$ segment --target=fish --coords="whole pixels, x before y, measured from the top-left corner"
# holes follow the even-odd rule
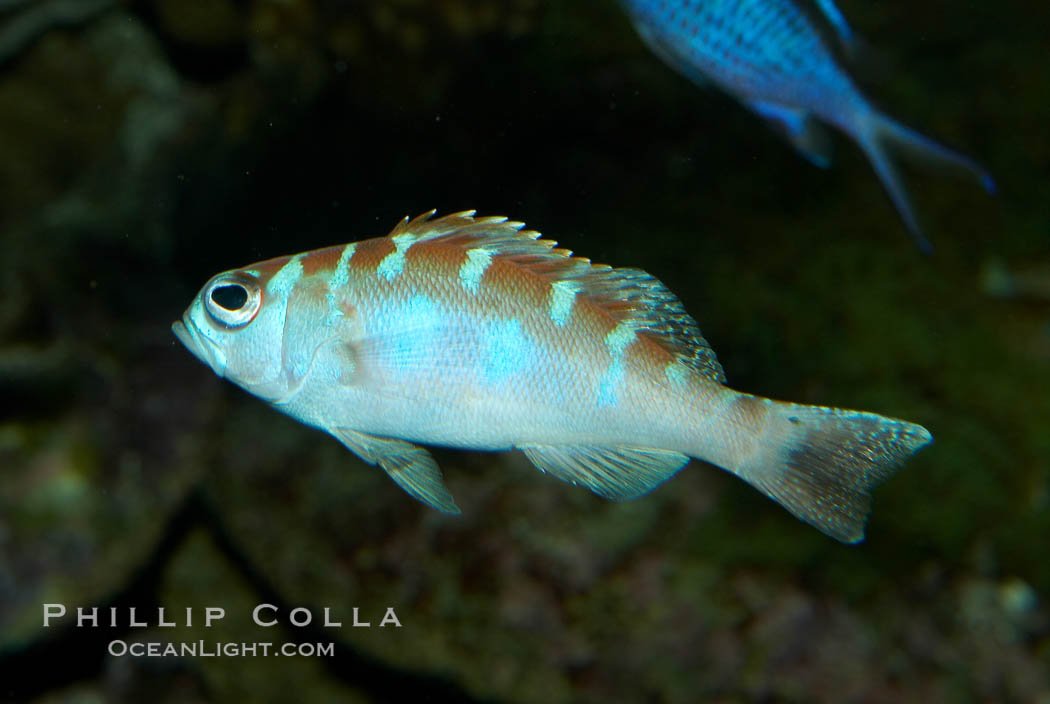
[[[825,169],[830,165],[832,142],[828,125],[850,136],[866,155],[909,232],[924,252],[933,249],[922,231],[908,193],[889,152],[895,147],[929,160],[941,162],[972,174],[989,193],[996,189],[993,177],[974,160],[939,144],[883,113],[863,94],[836,56],[844,50],[853,51],[858,39],[833,0],[815,0],[805,5],[795,0],[620,0],[641,38],[661,60],[698,85],[714,84],[770,123],[810,162]]]
[[[173,327],[174,336],[213,371],[298,421],[329,433],[369,465],[379,465],[406,493],[441,512],[460,512],[427,445],[478,451],[519,450],[541,471],[612,500],[636,499],[658,487],[694,458],[728,470],[824,533],[847,544],[863,540],[873,489],[933,438],[923,426],[871,413],[775,401],[731,389],[715,353],[679,299],[656,278],[642,270],[592,263],[506,217],[478,217],[470,210],[436,218],[434,210],[412,219],[406,217],[386,236],[276,258],[217,274],[205,284]]]

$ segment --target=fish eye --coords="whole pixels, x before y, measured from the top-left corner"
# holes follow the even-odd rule
[[[235,312],[241,309],[247,303],[248,293],[244,286],[237,284],[230,284],[216,287],[212,290],[211,295],[212,302],[231,312]]]
[[[261,305],[261,290],[257,282],[250,276],[243,274],[232,274],[219,277],[210,284],[202,296],[205,308],[210,317],[222,326],[229,328],[241,327],[253,320]]]

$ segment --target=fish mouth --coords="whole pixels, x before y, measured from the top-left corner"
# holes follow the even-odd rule
[[[220,377],[224,376],[226,364],[225,357],[213,343],[201,334],[193,322],[185,314],[181,321],[175,321],[172,325],[172,332],[185,347],[199,359],[204,362]]]

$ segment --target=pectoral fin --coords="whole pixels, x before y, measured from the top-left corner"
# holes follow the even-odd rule
[[[774,103],[756,101],[749,103],[750,108],[771,123],[774,128],[783,134],[802,155],[813,164],[825,169],[831,164],[832,142],[828,129],[816,121],[807,111]]]
[[[538,469],[574,485],[582,485],[603,498],[620,501],[637,498],[649,492],[671,477],[689,461],[688,457],[680,453],[657,449],[622,446],[595,447],[568,445],[519,445],[518,447]]]
[[[333,428],[329,431],[349,449],[370,464],[377,464],[404,490],[418,500],[444,513],[459,514],[460,510],[456,505],[442,478],[441,472],[432,456],[424,449],[402,440],[374,436],[346,428]]]

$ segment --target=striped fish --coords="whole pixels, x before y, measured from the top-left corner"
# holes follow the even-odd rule
[[[856,41],[852,30],[832,0],[620,0],[643,40],[664,62],[699,85],[712,82],[770,122],[811,162],[824,168],[830,164],[831,139],[821,122],[835,127],[852,137],[866,154],[907,227],[922,248],[929,250],[929,242],[924,238],[906,190],[889,155],[890,146],[906,149],[921,157],[943,162],[975,174],[987,190],[994,191],[993,178],[972,160],[934,142],[881,112],[866,98],[835,58],[835,43],[848,48]]]
[[[489,451],[520,449],[538,469],[612,500],[634,499],[654,489],[695,457],[731,471],[825,533],[844,542],[861,541],[870,505],[870,490],[932,438],[921,426],[868,413],[780,402],[730,390],[716,356],[678,299],[658,280],[641,270],[593,264],[503,217],[474,217],[473,210],[432,219],[433,212],[400,222],[388,236],[274,259],[216,275],[205,285],[173,329],[180,342],[216,372],[301,422],[327,431],[368,463],[377,464],[410,495],[442,512],[459,513],[432,456],[416,443]]]

